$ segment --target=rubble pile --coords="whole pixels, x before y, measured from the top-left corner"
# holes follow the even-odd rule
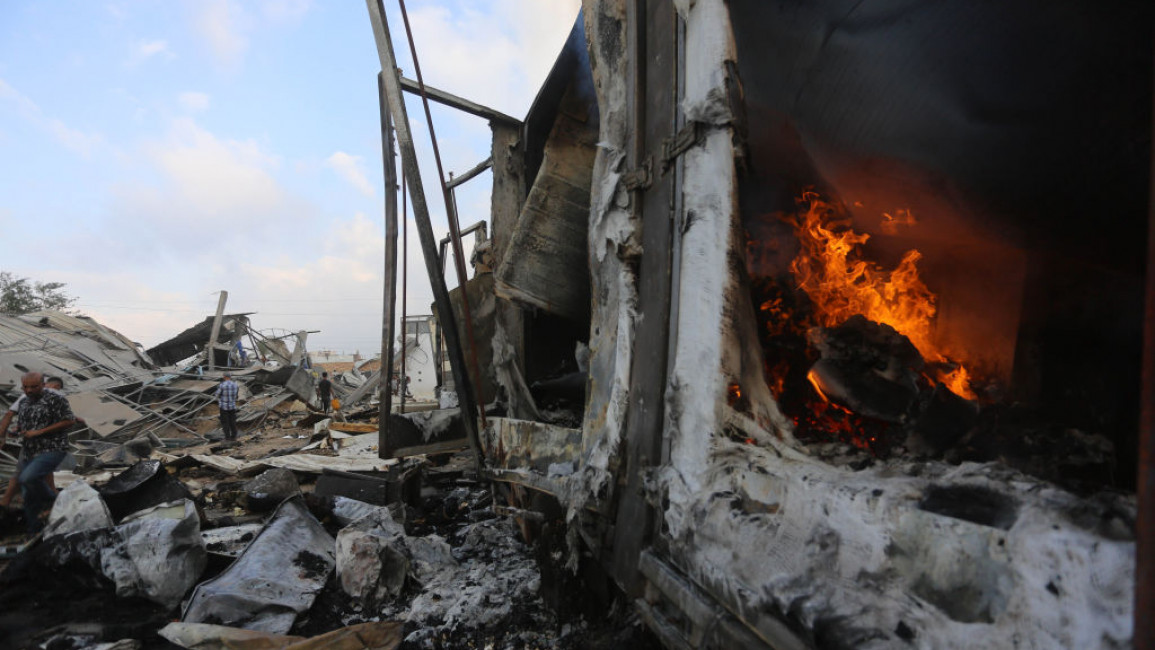
[[[328,418],[297,427],[318,417],[294,399],[274,405],[259,423],[250,423],[236,442],[190,440],[191,444],[141,449],[142,458],[121,470],[110,460],[56,473],[61,489],[43,535],[6,548],[9,559],[0,579],[0,647],[198,648],[257,639],[277,647],[322,647],[343,630],[345,647],[457,648],[462,647],[527,648],[647,647],[643,625],[626,607],[607,619],[560,618],[541,597],[543,577],[532,549],[521,541],[515,521],[496,513],[489,487],[468,474],[473,462],[465,455],[435,467],[423,457],[383,460],[377,457],[375,423],[340,423]],[[0,532],[10,538],[20,530],[20,521],[5,517]]]

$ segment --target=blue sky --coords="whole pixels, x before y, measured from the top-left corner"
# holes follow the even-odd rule
[[[85,2],[5,0],[0,6],[0,224],[4,245],[0,269],[38,280],[66,282],[80,310],[149,347],[211,314],[220,288],[229,290],[229,311],[253,311],[255,327],[322,330],[310,338],[310,348],[369,353],[379,351],[383,253],[383,190],[376,79],[379,62],[363,0],[148,0]],[[523,117],[577,17],[580,0],[409,0],[407,6],[426,82],[515,116]],[[483,120],[434,106],[434,118],[446,171],[464,172],[489,155],[489,129]],[[409,106],[437,236],[447,230],[419,104]],[[484,174],[458,191],[462,226],[488,217],[490,175]],[[411,221],[409,313],[428,313],[431,297]],[[394,0],[384,0],[395,42],[403,42],[403,29]],[[407,52],[397,52],[402,68],[412,77]]]

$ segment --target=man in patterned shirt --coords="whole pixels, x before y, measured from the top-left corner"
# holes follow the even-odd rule
[[[238,394],[238,385],[231,379],[230,374],[224,374],[215,394],[219,401],[220,419],[223,432],[226,440],[235,440],[237,436],[236,415],[236,402]]]
[[[22,378],[22,385],[25,398],[19,405],[16,415],[20,434],[24,439],[22,457],[17,469],[24,502],[24,509],[29,532],[36,533],[45,525],[40,516],[52,503],[55,498],[55,491],[48,483],[46,479],[65,458],[68,448],[67,431],[75,421],[68,400],[61,394],[45,390],[42,373],[28,372]]]

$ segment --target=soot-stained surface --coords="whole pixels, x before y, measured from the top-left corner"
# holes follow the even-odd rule
[[[532,547],[522,542],[513,521],[493,515],[489,491],[466,479],[459,485],[426,491],[421,506],[409,509],[406,528],[409,539],[445,540],[457,565],[441,565],[423,570],[424,585],[410,577],[401,596],[370,611],[343,594],[337,580],[331,576],[310,612],[299,620],[291,633],[310,636],[341,626],[376,620],[405,620],[403,649],[493,648],[555,648],[566,649],[605,648],[661,648],[630,607],[601,590],[588,592],[587,597],[606,601],[598,609],[608,614],[588,619],[571,607],[561,616],[542,599],[542,575]]]

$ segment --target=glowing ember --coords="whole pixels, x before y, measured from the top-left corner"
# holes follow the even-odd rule
[[[920,279],[917,264],[922,255],[916,250],[907,251],[896,268],[888,271],[860,258],[859,248],[871,235],[857,233],[849,228],[847,218],[834,206],[821,200],[815,192],[805,192],[800,200],[806,209],[785,219],[796,231],[801,248],[790,269],[799,286],[815,304],[815,316],[821,326],[832,327],[859,313],[870,320],[887,324],[910,339],[929,363],[949,364],[952,370],[935,377],[958,395],[974,400],[966,369],[953,363],[934,341],[933,329],[937,298]]]

